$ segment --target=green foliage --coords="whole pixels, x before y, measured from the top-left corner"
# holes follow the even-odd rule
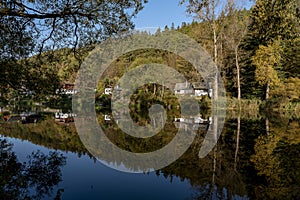
[[[153,63],[160,64],[165,64],[165,62],[162,57],[140,57],[138,58],[137,58],[131,63],[130,68],[132,69],[139,66],[149,64],[155,64]]]
[[[147,0],[111,1],[83,1],[83,0],[71,2],[62,0],[47,1],[17,1],[9,0],[0,2],[0,86],[9,87],[21,92],[33,90],[38,94],[52,93],[61,79],[68,80],[74,80],[79,61],[75,60],[80,58],[97,43],[110,36],[134,28],[132,18],[142,9]],[[74,56],[72,58],[66,50],[58,51],[54,51],[63,48],[72,48]],[[47,59],[52,56],[55,57],[56,61],[50,60],[45,61],[45,54],[42,52],[46,52]],[[38,55],[28,61],[27,58],[33,55]]]
[[[60,0],[49,1],[40,0],[27,2],[25,1],[17,1],[10,0],[6,1],[1,1],[0,8],[0,21],[6,18],[19,19],[27,23],[23,23],[23,27],[30,31],[36,43],[35,44],[39,50],[44,50],[45,47],[48,50],[72,46],[76,48],[96,43],[111,35],[133,28],[134,26],[131,20],[143,7],[147,0],[132,0],[126,1],[122,0],[102,1],[96,0],[98,1],[87,2],[83,0],[72,2]],[[14,30],[18,34],[18,30]]]
[[[261,44],[253,57],[252,56],[252,61],[255,66],[256,66],[255,77],[259,84],[263,86],[267,85],[268,83],[272,87],[278,86],[280,82],[277,73],[275,69],[276,65],[279,65],[281,60],[282,48],[279,43],[279,41],[276,42],[267,46],[262,46]]]
[[[295,78],[291,77],[286,79],[285,80],[285,81],[277,87],[271,92],[271,95],[276,98],[280,98],[294,100],[299,100],[300,96],[300,92],[299,90],[300,84],[300,80],[299,78]]]
[[[9,86],[15,89],[19,89],[21,85],[22,80],[25,79],[28,74],[28,69],[29,67],[17,61],[21,59],[26,58],[32,51],[34,47],[34,43],[30,31],[26,29],[26,26],[23,26],[24,20],[18,18],[10,17],[4,17],[0,16],[0,78],[0,93],[5,91]]]
[[[298,9],[296,0],[258,0],[252,8],[250,18],[250,23],[248,27],[248,32],[242,44],[243,49],[247,50],[248,55],[245,59],[246,70],[243,74],[243,78],[247,79],[246,83],[243,87],[249,92],[253,91],[254,95],[258,95],[262,88],[257,85],[255,81],[255,76],[257,68],[252,65],[251,59],[259,48],[260,45],[267,46],[280,39],[284,53],[281,54],[281,61],[277,66],[281,67],[280,69],[276,68],[270,70],[273,81],[277,79],[276,76],[281,79],[291,75],[291,72],[297,72],[297,68],[295,68],[299,62],[296,55],[294,56],[297,51],[293,52],[297,48],[295,43],[299,38],[300,33],[299,30],[299,15],[297,15]],[[261,70],[260,75],[256,77],[263,77],[263,73],[267,70]],[[298,76],[296,73],[291,76]],[[263,86],[264,81],[260,80]],[[264,69],[271,69],[265,67]]]
[[[97,87],[97,91],[98,95],[104,92],[104,88],[116,86],[118,80],[127,72],[137,67],[149,64],[160,64],[165,65],[171,67],[175,69],[180,73],[184,75],[189,81],[194,82],[199,82],[203,80],[199,72],[197,72],[189,62],[178,56],[173,53],[162,50],[152,49],[145,49],[141,50],[137,50],[133,52],[130,52],[122,56],[112,63],[109,67],[103,74],[98,83]],[[144,32],[139,34],[145,34]],[[150,73],[149,76],[153,76]],[[151,39],[151,37],[148,38]]]
[[[290,40],[299,37],[299,30],[297,30],[299,25],[299,19],[296,14],[297,12],[297,0],[257,0],[254,6],[251,10],[251,22],[249,25],[249,29],[246,47],[247,45],[248,49],[255,50],[261,45],[267,45],[274,40],[280,39],[285,40]]]
[[[283,65],[283,72],[284,72],[286,77],[296,77],[300,78],[300,37],[298,37],[294,39],[286,42],[284,45],[284,57],[282,67]]]
[[[300,89],[299,91],[300,85],[300,78],[291,78],[293,77],[289,78],[285,81],[285,89],[287,97],[291,99],[299,99],[300,97]]]
[[[253,113],[258,113],[261,105],[262,103],[262,101],[258,99],[241,99],[239,102],[238,99],[232,98],[228,98],[226,99],[227,103],[227,109],[230,110],[234,110],[238,111],[240,106],[241,110],[240,112]]]
[[[299,77],[300,50],[299,37],[299,11],[296,0],[266,1],[258,0],[250,10],[240,10],[230,1],[188,1],[182,0],[182,4],[187,5],[187,11],[201,18],[199,22],[193,21],[190,25],[185,22],[177,30],[193,38],[214,57],[217,50],[217,62],[229,97],[237,97],[238,93],[237,60],[239,65],[241,92],[243,98],[253,99],[262,98],[266,90],[266,86],[269,80],[271,88],[270,96],[276,98],[281,97],[297,98],[296,92],[284,92],[296,88],[286,81],[291,77]],[[24,88],[35,91],[36,96],[44,97],[55,92],[61,82],[67,81],[74,82],[79,67],[87,52],[93,48],[95,41],[88,43],[86,39],[89,35],[100,34],[106,36],[117,31],[116,24],[121,23],[122,19],[109,23],[103,23],[108,16],[99,16],[99,28],[107,31],[95,33],[93,28],[86,32],[82,41],[78,41],[76,49],[60,48],[67,41],[75,40],[71,37],[75,30],[69,29],[62,33],[56,28],[61,23],[63,28],[68,25],[72,27],[76,26],[75,22],[70,20],[70,15],[64,16],[67,20],[63,22],[59,20],[62,16],[58,16],[58,21],[55,25],[53,34],[57,32],[57,37],[54,35],[44,42],[45,46],[44,50],[48,50],[46,46],[54,40],[58,46],[50,46],[59,50],[50,50],[39,55],[28,58],[28,56],[36,53],[40,46],[33,45],[37,39],[30,30],[21,27],[24,17],[17,18],[10,13],[4,14],[1,9],[0,18],[4,25],[0,27],[1,34],[0,39],[1,50],[0,64],[1,68],[0,75],[0,93],[4,94],[1,98],[8,99],[8,93],[12,94],[9,88],[14,88],[20,93],[24,93]],[[152,63],[158,63],[167,65],[176,69],[192,82],[201,81],[201,77],[190,64],[172,53],[150,49],[146,49],[128,53],[115,61],[104,74],[99,81],[97,89],[99,94],[103,93],[105,87],[112,87],[122,75],[137,66]],[[145,1],[132,0],[128,2],[118,1],[116,7],[111,8],[111,12],[121,13],[123,9],[131,7],[140,10]],[[77,15],[79,27],[84,28],[78,32],[78,36],[82,36],[80,31],[85,31],[97,17],[87,20]],[[215,49],[214,36],[212,29],[213,25],[216,33],[217,49]],[[47,24],[51,28],[48,23],[53,22],[52,13],[48,11],[50,15]],[[91,14],[88,9],[90,5],[86,4],[83,11]],[[42,2],[40,9],[47,9],[46,3]],[[35,19],[45,25],[47,19]],[[37,2],[33,1],[29,6],[36,7]],[[224,5],[224,9],[220,12],[214,12]],[[143,34],[151,39],[148,32],[140,32]],[[75,4],[74,9],[82,2],[78,0]],[[130,16],[124,16],[123,20],[130,20]],[[57,8],[56,0],[51,7]],[[18,38],[19,42],[13,42],[14,38]],[[98,7],[104,2],[97,2]],[[131,29],[131,22],[126,27]],[[91,37],[95,39],[101,41],[101,38]],[[282,41],[277,46],[277,40]],[[13,29],[17,32],[7,31]],[[162,31],[158,29],[157,34]],[[3,4],[3,8],[8,6]],[[13,41],[7,43],[3,41]],[[31,20],[33,15],[29,16]],[[10,53],[6,53],[9,49]]]

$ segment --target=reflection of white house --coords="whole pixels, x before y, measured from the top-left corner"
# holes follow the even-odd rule
[[[175,118],[174,121],[175,127],[179,129],[179,128],[181,129],[188,130],[188,129],[197,131],[199,129],[205,129],[205,130],[209,129],[211,122],[211,118],[207,119],[202,119],[199,115],[198,117],[182,118]]]
[[[190,124],[206,124],[210,123],[211,119],[212,118],[206,119],[204,119],[199,116],[195,117],[185,118],[175,118],[174,121],[176,122],[180,122]]]
[[[78,116],[77,115],[73,113],[66,113],[56,112],[55,115],[55,122],[61,124],[61,123],[65,123],[67,124],[71,122],[74,122],[74,117]]]
[[[191,124],[195,122],[194,121],[193,118],[175,118],[174,122],[175,120],[175,122],[179,122]]]
[[[108,94],[106,95],[111,94],[112,94],[112,88],[105,88],[105,94]]]

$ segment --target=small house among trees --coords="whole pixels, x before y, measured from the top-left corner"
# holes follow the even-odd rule
[[[211,89],[207,86],[208,85],[203,83],[203,82],[195,82],[197,83],[193,83],[192,86],[194,91],[194,95],[197,96],[202,96],[209,95],[207,96],[212,97],[212,89]]]
[[[192,94],[193,94],[193,90],[194,91],[191,83],[188,83],[187,81],[184,83],[176,83],[174,90],[175,91],[175,95]]]

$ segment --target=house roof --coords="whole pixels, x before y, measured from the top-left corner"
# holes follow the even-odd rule
[[[174,86],[174,90],[187,90],[192,89],[192,85],[190,83],[186,82],[184,83],[176,83],[175,88]]]
[[[208,89],[207,85],[203,82],[194,82],[196,83],[192,83],[192,87],[195,89]]]

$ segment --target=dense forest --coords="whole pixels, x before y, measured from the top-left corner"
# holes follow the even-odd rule
[[[226,6],[218,7],[218,1],[182,1],[181,3],[187,6],[187,12],[195,16],[195,20],[190,24],[183,22],[181,27],[167,26],[163,29],[158,29],[154,35],[164,31],[174,30],[188,35],[201,44],[217,64],[225,85],[231,108],[235,108],[236,102],[254,102],[276,108],[291,107],[296,106],[300,95],[300,65],[300,19],[299,2],[295,0],[257,0],[250,10],[242,9],[237,6],[234,1],[221,1]],[[53,95],[63,82],[74,82],[80,65],[88,53],[101,40],[73,46],[75,48],[60,48],[54,45],[54,49],[42,48],[55,40],[60,41],[60,39],[50,36],[51,41],[38,47],[41,51],[32,57],[34,42],[31,32],[21,27],[23,18],[14,18],[13,13],[1,11],[1,19],[7,27],[1,27],[1,42],[2,48],[0,60],[1,72],[0,86],[1,101],[6,101],[22,94],[28,95],[28,91],[34,91],[34,100],[40,100]],[[169,52],[157,50],[141,50],[126,54],[112,64],[109,71],[99,82],[97,92],[101,95],[106,87],[114,85],[118,79],[125,71],[141,64],[154,63],[162,63],[174,68],[185,75],[188,80],[194,81],[202,80],[200,76],[187,61]],[[119,8],[135,7],[137,12],[141,9],[141,5],[133,0],[131,5],[120,3]],[[11,38],[17,35],[22,42],[18,45],[4,42]],[[5,20],[17,19],[14,23],[10,26]],[[17,27],[21,29],[13,33],[7,31]],[[113,30],[105,35],[112,35],[121,30]],[[69,24],[76,28],[77,24],[72,20]],[[116,21],[116,25],[120,25],[124,21]],[[84,22],[80,22],[77,26],[84,26]],[[53,32],[57,31],[57,27],[53,27]],[[150,34],[145,31],[138,34]],[[120,10],[113,10],[113,12],[123,12]],[[26,16],[30,19],[37,16]],[[109,25],[103,26],[107,30]],[[131,25],[125,28],[130,29]],[[8,49],[12,53],[7,53]]]

